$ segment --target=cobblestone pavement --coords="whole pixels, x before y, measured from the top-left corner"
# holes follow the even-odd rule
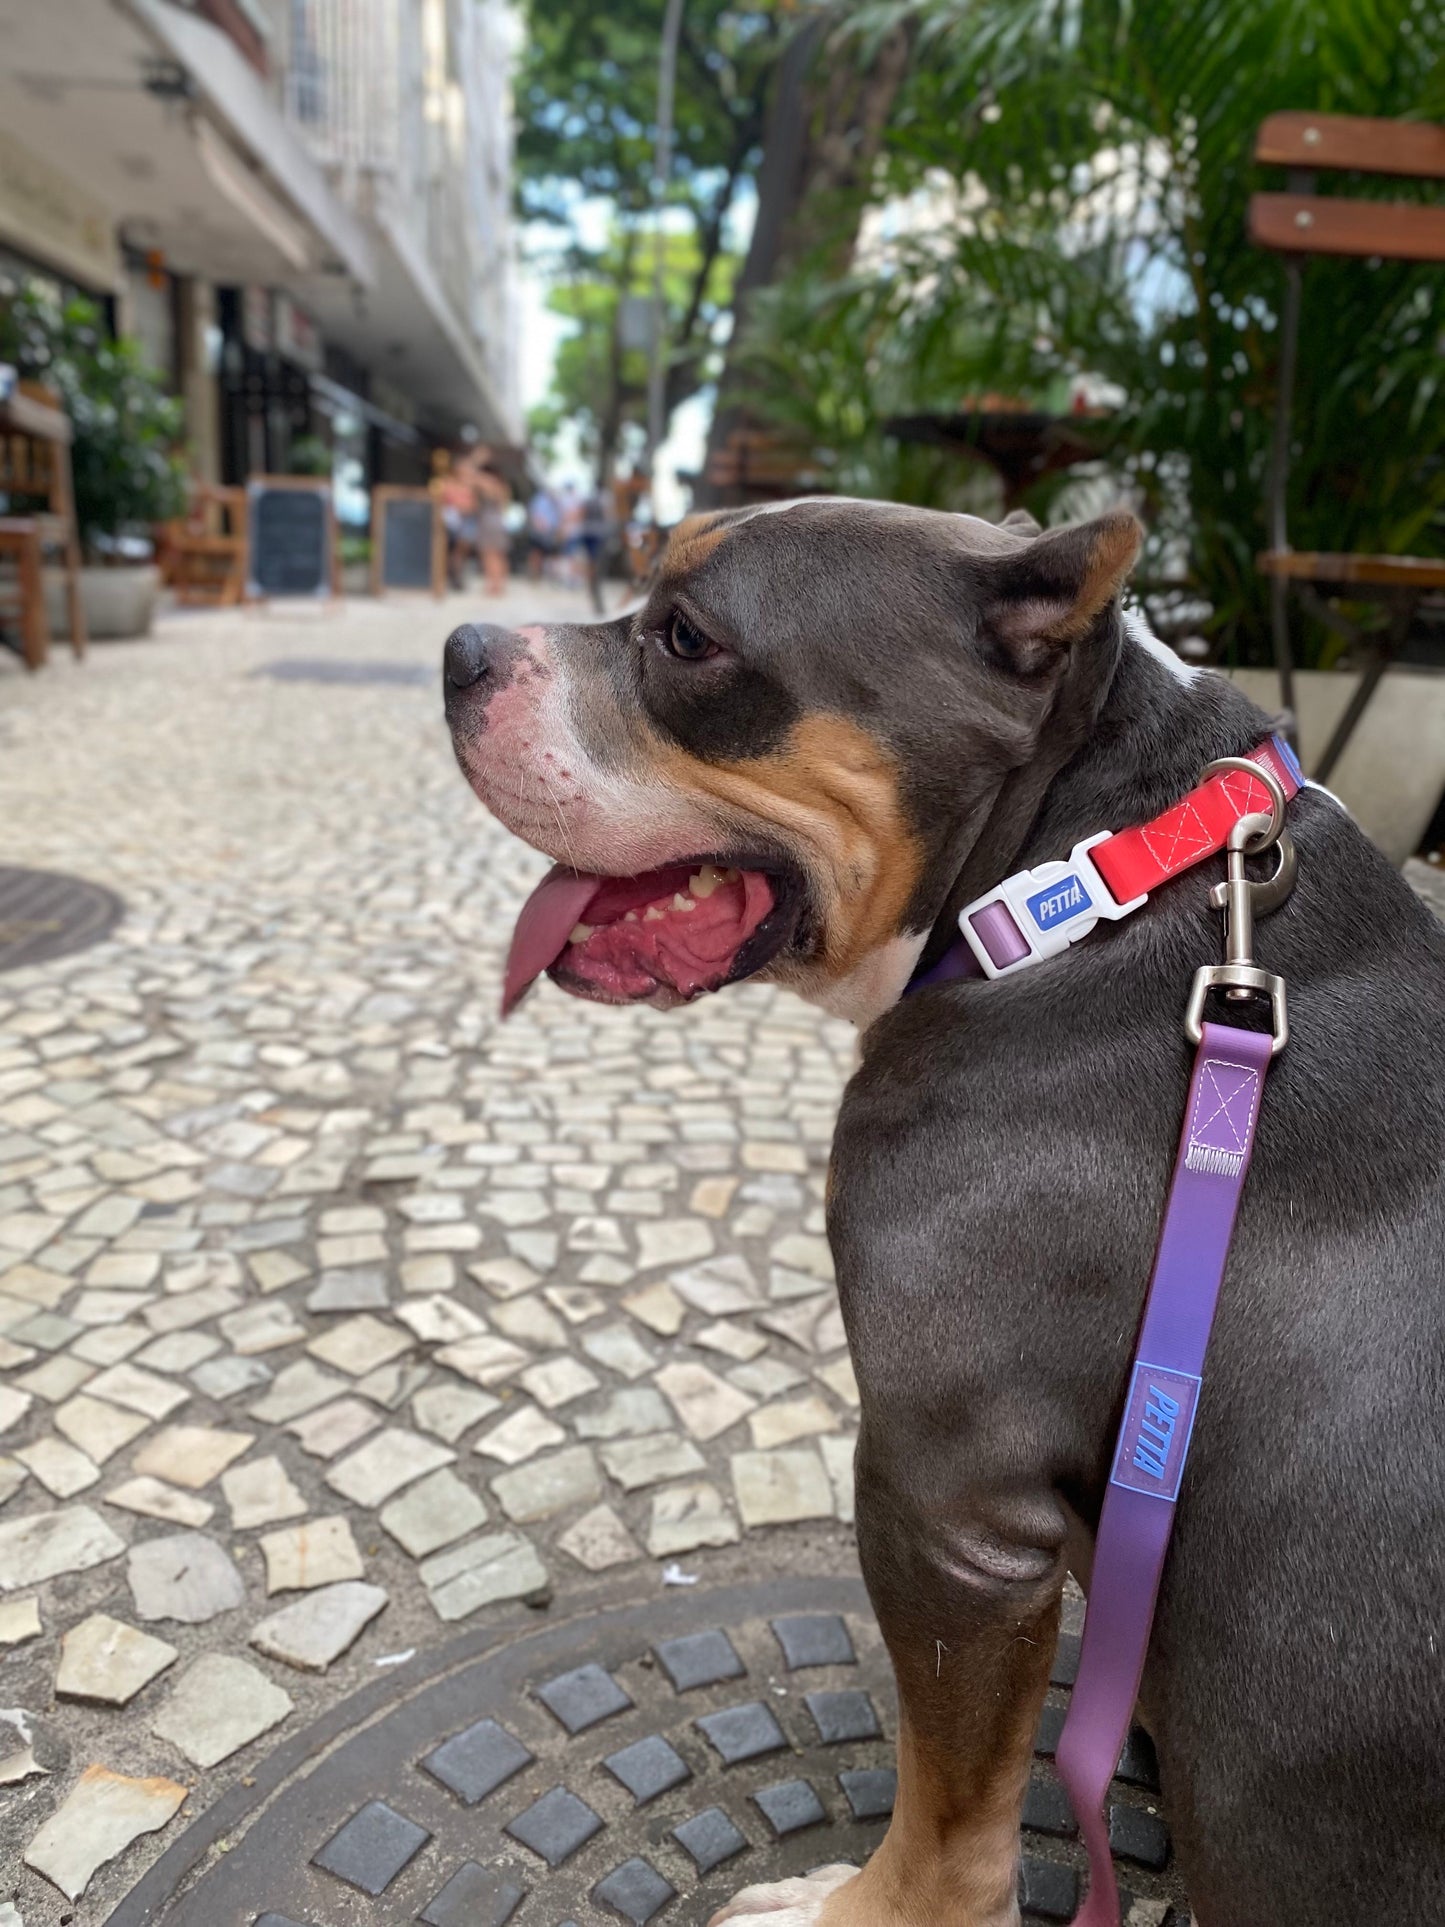
[[[554,1612],[631,1573],[639,1595],[690,1576],[795,1564],[846,1569],[855,1389],[831,1282],[821,1205],[832,1114],[855,1047],[851,1031],[781,994],[750,986],[674,1015],[593,1009],[544,986],[504,1030],[495,1019],[500,960],[522,890],[544,866],[485,817],[453,768],[435,671],[446,630],[476,603],[349,604],[344,614],[195,613],[166,617],[155,640],[0,678],[0,862],[69,871],[119,890],[128,912],[111,938],[79,955],[0,976],[0,1702],[0,1924],[98,1923],[183,1825],[304,1721],[406,1653],[553,1596]],[[578,604],[552,589],[508,602],[512,618]]]

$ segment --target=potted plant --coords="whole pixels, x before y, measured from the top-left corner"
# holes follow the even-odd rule
[[[37,287],[27,286],[0,303],[0,360],[14,362],[23,378],[52,391],[70,419],[74,437],[71,450],[76,517],[83,556],[81,591],[90,636],[97,638],[141,635],[149,631],[159,584],[151,537],[155,526],[183,512],[186,472],[179,451],[183,433],[183,404],[168,395],[134,339],[109,337],[98,305],[80,297],[61,303]],[[47,606],[52,634],[65,634],[67,625],[60,575],[47,573]]]

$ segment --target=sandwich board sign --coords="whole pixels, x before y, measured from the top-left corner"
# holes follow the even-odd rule
[[[249,523],[247,599],[293,597],[330,598],[336,589],[336,532],[330,480],[323,478],[258,475],[247,481]]]
[[[427,488],[380,485],[372,490],[371,561],[371,584],[374,595],[399,590],[425,591],[439,597],[445,593],[446,555],[445,535],[438,503]]]

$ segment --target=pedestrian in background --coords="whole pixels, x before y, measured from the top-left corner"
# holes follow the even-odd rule
[[[447,576],[453,590],[464,588],[466,556],[476,550],[478,533],[475,489],[465,467],[467,456],[456,457],[448,450],[440,448],[432,452],[433,491],[440,504],[447,545]]]
[[[470,469],[476,506],[477,541],[487,590],[493,597],[505,594],[510,572],[506,512],[511,502],[511,491],[490,449],[480,446],[472,456]]]
[[[528,573],[534,581],[541,580],[548,565],[560,552],[561,508],[552,489],[544,485],[533,494],[528,509]]]

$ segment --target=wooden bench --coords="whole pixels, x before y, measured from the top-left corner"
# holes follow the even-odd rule
[[[1253,195],[1249,208],[1250,238],[1284,258],[1286,282],[1273,439],[1268,482],[1269,547],[1256,561],[1270,581],[1272,628],[1282,699],[1293,725],[1294,693],[1289,631],[1289,598],[1292,590],[1318,619],[1366,656],[1366,663],[1353,696],[1312,773],[1322,781],[1332,770],[1387,669],[1406,640],[1423,598],[1445,592],[1445,560],[1405,556],[1295,552],[1288,541],[1287,500],[1293,395],[1297,368],[1304,262],[1313,255],[1445,264],[1445,207],[1315,193],[1319,172],[1366,174],[1421,181],[1445,181],[1445,126],[1290,111],[1266,119],[1255,142],[1255,161],[1288,169],[1287,190]],[[1383,629],[1367,632],[1333,606],[1340,602],[1379,602],[1388,616]]]

